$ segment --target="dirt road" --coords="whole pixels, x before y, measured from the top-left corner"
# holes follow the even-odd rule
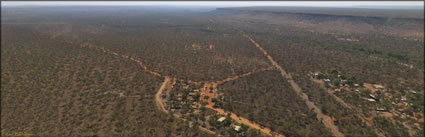
[[[168,114],[168,110],[164,108],[164,103],[161,97],[164,91],[165,90],[169,90],[166,92],[169,92],[170,88],[175,83],[169,83],[171,82],[171,78],[169,77],[165,77],[164,81],[159,89],[155,95],[155,101],[158,109]],[[212,131],[201,126],[199,126],[199,129],[203,131],[207,132],[211,134],[216,134],[216,133]],[[181,118],[183,120],[188,120],[183,117],[177,114],[173,114],[174,117],[177,118]],[[175,82],[175,77],[173,81],[174,82]],[[220,136],[219,134],[218,136]]]
[[[100,51],[107,54],[111,54],[115,56],[125,58],[137,63],[138,65],[142,67],[144,71],[156,76],[161,77],[163,76],[157,72],[156,72],[149,70],[145,64],[143,64],[141,60],[131,57],[130,57],[127,55],[118,54],[118,53],[108,50],[106,50],[106,49],[102,47],[102,48],[95,46],[89,43],[83,43],[85,44],[81,44],[80,47],[85,48],[93,49],[99,51]]]
[[[206,107],[216,111],[218,113],[224,115],[228,114],[223,109],[213,108],[212,97],[213,99],[216,95],[217,88],[216,90],[217,85],[222,83],[238,79],[239,78],[248,76],[253,74],[259,72],[271,70],[275,67],[266,68],[255,70],[243,74],[230,77],[223,80],[212,82],[207,82],[202,89],[201,87],[201,94],[202,92],[201,98],[209,103]],[[111,54],[115,56],[125,58],[135,62],[142,67],[144,71],[159,77],[163,77],[162,75],[156,72],[150,70],[143,64],[141,60],[125,55],[122,55],[112,51],[106,50],[105,48],[101,48],[88,43],[79,45],[83,48],[87,48],[96,50],[104,53]],[[235,114],[231,112],[231,118],[236,121],[244,124],[252,128],[260,130],[264,134],[275,137],[284,137],[284,135],[274,132],[273,132],[268,128],[263,128],[259,125],[252,122],[245,118],[239,117]],[[161,98],[163,93],[167,88],[167,85],[170,85],[171,78],[167,76],[164,76],[164,81],[158,91],[155,95],[155,101],[158,108],[165,113],[168,113],[168,110],[164,108],[164,103]],[[187,82],[198,85],[203,82],[190,80]],[[216,133],[212,131],[201,127],[201,129],[210,133]],[[181,118],[181,117],[174,113],[174,117]],[[209,99],[204,99],[204,96],[209,96]],[[174,82],[176,79],[174,77]]]
[[[219,114],[223,115],[227,115],[227,113],[230,113],[233,120],[239,123],[242,123],[254,129],[258,129],[258,130],[266,135],[276,137],[284,137],[284,135],[274,132],[273,132],[268,128],[263,128],[259,125],[247,119],[242,117],[238,117],[237,115],[232,112],[226,112],[222,109],[213,107],[214,103],[212,102],[212,98],[216,98],[217,88],[217,86],[219,82],[210,82],[212,83],[205,83],[203,87],[200,89],[201,95],[201,100],[207,102],[206,108],[209,108],[215,111]],[[242,76],[246,76],[251,74],[258,71],[252,71],[252,72],[247,73],[237,76],[231,77],[221,81],[220,82],[224,82],[237,79],[238,78]],[[264,68],[266,69],[257,70],[260,71],[264,71],[269,69],[271,68]],[[207,99],[203,98],[206,96],[210,97]]]
[[[322,111],[312,102],[311,102],[306,94],[302,92],[301,88],[295,83],[291,76],[287,74],[285,70],[275,61],[273,59],[267,52],[266,50],[265,50],[256,42],[250,37],[247,35],[243,35],[246,37],[260,50],[263,52],[263,53],[274,66],[280,70],[282,76],[287,79],[287,80],[293,89],[305,102],[308,108],[313,110],[316,114],[317,119],[321,120],[321,121],[327,128],[331,129],[332,134],[337,137],[344,137],[344,134],[339,131],[337,126],[335,126],[332,119],[328,116],[322,113]]]
[[[360,120],[368,126],[370,127],[374,124],[369,120],[367,120],[365,116],[362,113],[358,112],[355,110],[356,108],[346,103],[345,102],[344,100],[333,94],[331,90],[326,88],[325,85],[325,83],[323,81],[311,78],[312,81],[319,84],[321,87],[322,88],[326,90],[328,94],[330,94],[334,99],[345,107],[352,110],[356,111],[356,113],[359,113],[355,115],[360,119]],[[374,132],[380,137],[384,137],[385,135],[377,129],[373,128]]]
[[[285,137],[284,135],[274,132],[273,132],[268,128],[263,128],[259,125],[245,118],[241,117],[239,117],[235,114],[231,112],[230,111],[231,116],[230,117],[235,121],[239,123],[241,123],[250,127],[256,129],[265,134],[269,136],[278,137]],[[224,115],[226,115],[230,112],[226,112],[222,109],[218,108],[214,108],[210,106],[207,105],[206,108],[209,108],[215,111],[219,114]]]
[[[345,107],[349,109],[353,109],[354,108],[350,105],[345,103],[346,102],[342,100],[342,99],[332,93],[334,92],[330,91],[332,90],[330,89],[325,88],[325,83],[323,81],[311,78],[310,78],[313,82],[317,83],[322,87],[320,88],[326,89],[324,90],[328,92],[327,93],[331,95],[334,99]]]
[[[249,72],[239,75],[234,76],[218,81],[214,82],[217,84],[221,84],[225,82],[232,81],[238,79],[242,77],[244,77],[254,74],[258,72],[262,72],[264,71],[271,70],[275,67],[271,66],[273,67],[269,67],[256,70]]]
[[[155,95],[155,99],[158,109],[159,109],[164,112],[167,113],[168,113],[168,110],[166,110],[162,101],[161,96],[163,92],[166,87],[167,84],[169,84],[171,78],[167,77],[165,77],[164,81],[158,91]]]

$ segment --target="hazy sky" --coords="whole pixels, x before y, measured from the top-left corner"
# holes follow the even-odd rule
[[[10,1],[2,1],[1,4],[3,6],[8,6],[31,5],[175,5],[198,6],[219,6],[223,7],[230,6],[232,7],[237,6],[307,6],[330,7],[335,7],[358,6],[423,6],[424,1],[260,1],[199,1],[42,1],[20,1],[16,2]]]

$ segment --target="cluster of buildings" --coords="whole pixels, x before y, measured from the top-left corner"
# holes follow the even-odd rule
[[[214,115],[217,113],[211,113],[203,111],[202,106],[209,106],[213,107],[216,102],[213,101],[217,95],[215,85],[207,83],[202,83],[201,82],[202,86],[200,86],[189,84],[183,81],[176,81],[171,87],[168,92],[163,92],[162,98],[165,100],[165,108],[170,111],[177,115],[185,117],[193,114],[205,117],[204,121],[198,118],[194,121],[198,121],[205,124],[201,126],[211,129],[219,129],[214,126],[221,125],[225,125],[225,127],[230,127],[236,133],[240,133],[244,131],[241,125],[234,122],[230,117],[226,117],[221,115]],[[215,125],[208,123],[203,123],[207,120],[211,118],[211,115],[218,119],[214,120],[219,124]],[[203,112],[207,115],[202,115]]]
[[[165,109],[175,112],[182,115],[185,115],[184,111],[185,112],[189,112],[186,110],[182,110],[185,109],[189,109],[194,111],[188,111],[191,112],[198,112],[198,110],[201,106],[200,100],[200,96],[199,87],[194,86],[186,83],[182,81],[177,81],[172,87],[171,91],[167,93],[163,93],[163,99],[165,95],[166,101]]]
[[[323,81],[327,86],[328,88],[332,88],[334,92],[347,92],[354,91],[357,93],[372,106],[374,107],[369,109],[375,108],[374,110],[379,113],[382,112],[389,112],[395,114],[402,117],[409,117],[413,119],[418,115],[422,115],[422,118],[419,118],[419,122],[421,119],[423,122],[423,113],[419,114],[417,111],[413,111],[409,108],[416,105],[410,102],[407,96],[413,94],[421,94],[413,90],[409,90],[406,92],[394,94],[395,92],[390,89],[387,89],[385,86],[378,84],[361,83],[361,82],[355,80],[350,82],[344,77],[339,73],[328,74],[324,74],[317,72],[313,74],[313,78]],[[416,116],[409,116],[410,113]],[[390,93],[391,90],[394,93]]]

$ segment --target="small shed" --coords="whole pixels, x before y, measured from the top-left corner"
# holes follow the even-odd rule
[[[382,85],[376,84],[373,86],[377,89],[384,89],[384,86]]]
[[[234,128],[235,131],[239,132],[241,130],[241,126],[237,125],[235,125]]]
[[[377,98],[373,95],[371,94],[370,94],[369,93],[369,97],[375,99]]]
[[[373,99],[366,99],[371,102],[375,102],[375,100]]]
[[[400,100],[401,101],[406,101],[407,100],[406,96],[402,96]]]
[[[383,112],[387,110],[384,108],[376,108],[376,111],[381,112]]]
[[[222,122],[227,118],[223,116],[224,117],[221,117],[216,121],[221,122]]]

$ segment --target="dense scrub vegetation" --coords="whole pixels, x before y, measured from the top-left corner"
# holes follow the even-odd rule
[[[166,11],[150,13],[151,9],[134,9],[142,12],[129,12],[124,17],[122,12],[112,12],[115,10],[98,9],[105,12],[92,12],[94,15],[87,15],[78,14],[78,12],[86,11],[81,9],[71,12],[72,8],[63,10],[59,9],[57,14],[46,13],[36,10],[41,13],[35,15],[35,22],[46,23],[55,23],[48,25],[34,25],[33,29],[41,33],[48,35],[52,38],[79,43],[85,42],[117,52],[139,58],[150,69],[165,75],[194,80],[220,80],[229,76],[248,72],[254,69],[264,68],[269,66],[269,64],[264,56],[255,47],[249,46],[250,42],[233,30],[223,25],[211,23],[207,18],[189,12],[187,15],[178,11],[171,16]],[[72,18],[56,18],[57,15],[77,14],[79,15]],[[46,21],[40,20],[39,15],[47,14],[53,18]],[[131,6],[129,9],[123,8],[126,10],[131,10]],[[12,23],[17,21],[10,20]],[[24,22],[27,20],[18,20]],[[6,12],[8,14],[14,14]]]
[[[274,72],[263,72],[255,74],[249,77],[243,78],[230,82],[219,85],[219,92],[224,93],[224,99],[223,103],[224,109],[228,110],[247,118],[273,130],[288,136],[312,136],[316,135],[331,136],[330,131],[323,126],[323,124],[316,119],[316,114],[312,111],[308,109],[304,102],[291,88],[288,82],[277,72],[273,71]]]
[[[317,84],[310,80],[308,77],[300,75],[295,75],[294,78],[296,82],[300,85],[304,92],[308,95],[310,100],[316,104],[322,111],[325,114],[334,118],[336,118],[334,122],[339,128],[339,130],[347,136],[376,136],[371,127],[369,127],[363,122],[359,119],[358,114],[355,110],[352,110],[343,106],[342,104],[338,102],[328,93],[321,87]]]
[[[355,111],[345,108],[328,93],[318,85],[312,82],[307,76],[310,72],[329,72],[333,70],[338,70],[364,82],[383,85],[389,89],[391,95],[410,90],[421,91],[417,96],[423,96],[423,69],[424,47],[422,38],[415,40],[414,36],[404,35],[402,31],[411,32],[423,25],[423,21],[417,21],[387,20],[380,24],[376,22],[368,22],[367,18],[359,19],[334,16],[326,16],[336,21],[330,21],[319,16],[308,18],[304,15],[270,14],[266,12],[238,12],[222,10],[217,13],[220,17],[219,23],[232,24],[234,28],[242,30],[260,44],[283,68],[289,72],[313,102],[326,114],[335,118],[335,123],[344,134],[350,136],[375,136],[374,128],[388,135],[399,135],[408,132],[405,127],[396,122],[386,126],[381,121],[377,120],[373,128],[368,128],[359,117],[354,115]],[[343,91],[338,93],[346,102],[355,106],[366,116],[371,116],[370,111],[377,106],[365,101],[359,95]],[[423,36],[423,31],[417,33]],[[377,104],[389,103],[384,101]],[[346,25],[342,29],[341,24]],[[397,23],[401,26],[393,26]],[[235,19],[230,22],[229,18]],[[417,129],[417,133],[422,132]],[[417,104],[422,104],[414,101]]]
[[[125,34],[115,34],[101,35],[92,42],[97,45],[101,45],[113,50],[133,55],[138,57],[144,61],[148,67],[163,74],[173,76],[195,80],[219,80],[231,75],[245,73],[252,70],[266,67],[269,65],[260,52],[249,46],[249,42],[244,37],[236,35],[227,35],[196,31],[190,31],[176,32],[171,30],[151,29],[156,33],[150,33],[148,28],[139,28]],[[115,35],[123,36],[126,38],[115,41],[104,40],[104,38],[111,37],[112,40]]]
[[[270,35],[267,36],[263,34],[256,34],[254,38],[261,44],[262,44],[267,51],[284,67],[290,72],[313,72],[318,71],[325,72],[333,70],[339,70],[343,72],[357,77],[369,83],[378,83],[399,90],[408,88],[418,90],[423,90],[423,69],[413,69],[391,61],[378,59],[364,54],[361,52],[349,52],[335,48],[331,48],[332,42],[319,42],[314,39],[304,40],[312,37],[304,35],[296,36],[296,32],[291,34],[277,35],[274,37]],[[423,43],[415,49],[419,49],[423,48]],[[422,55],[423,58],[423,51],[418,50]],[[287,37],[287,39],[282,39],[282,37]],[[409,52],[410,54],[414,54],[414,52]],[[417,53],[418,57],[421,54]]]
[[[85,43],[139,59],[151,70],[166,76],[195,81],[213,81],[263,68],[270,67],[270,63],[263,54],[243,35],[247,34],[257,42],[293,77],[296,82],[323,113],[335,119],[334,123],[345,136],[376,136],[375,129],[387,136],[402,136],[411,135],[410,130],[403,125],[413,125],[396,117],[392,117],[397,122],[390,122],[388,117],[374,117],[368,120],[374,124],[370,129],[356,114],[363,114],[368,118],[375,115],[369,109],[378,106],[364,101],[363,97],[368,95],[369,91],[358,91],[362,94],[342,91],[335,94],[349,104],[356,107],[356,111],[347,109],[316,83],[312,82],[307,75],[313,72],[329,72],[333,70],[352,76],[361,82],[384,85],[388,90],[375,94],[390,94],[396,98],[379,102],[379,105],[387,106],[393,101],[400,101],[400,96],[406,96],[406,103],[412,104],[408,111],[412,116],[416,112],[423,112],[424,64],[423,21],[414,17],[405,18],[338,16],[317,11],[328,15],[305,14],[278,14],[265,11],[260,12],[219,10],[208,12],[195,12],[170,8],[138,7],[120,7],[8,8],[2,8],[1,83],[2,133],[21,132],[44,136],[51,135],[82,136],[101,135],[124,136],[209,136],[195,128],[188,128],[190,124],[163,113],[156,109],[153,95],[158,89],[163,79],[144,72],[140,66],[128,60],[81,47]],[[287,136],[330,136],[331,134],[290,87],[287,81],[276,71],[268,71],[255,74],[219,85],[219,93],[224,97],[215,99],[215,106],[240,115]],[[219,132],[233,135],[234,131],[229,128],[220,128]],[[252,136],[259,134],[255,130],[240,132]],[[415,133],[419,136],[423,135],[423,128],[418,128]],[[203,117],[197,115],[189,117]]]
[[[225,24],[229,24],[236,29],[242,30],[265,48],[277,62],[289,72],[316,72],[314,71],[327,72],[333,70],[338,70],[350,75],[354,75],[365,82],[383,84],[387,86],[400,91],[410,89],[423,91],[423,87],[424,45],[421,37],[420,41],[411,40],[408,36],[398,35],[384,35],[392,30],[381,29],[375,25],[371,24],[374,27],[366,27],[364,22],[353,22],[345,21],[337,22],[331,26],[324,20],[312,20],[300,17],[289,17],[281,15],[275,15],[263,13],[259,14],[238,14],[232,14],[218,16],[217,23]],[[408,26],[405,30],[400,27],[386,27],[391,28],[396,28],[401,31],[405,31],[412,33],[417,27]],[[339,28],[338,24],[347,24],[345,29],[341,28],[336,31],[330,29],[335,28]],[[415,25],[423,26],[423,22]],[[402,25],[409,25],[405,21]],[[423,32],[419,32],[416,34],[423,34]],[[230,18],[235,19],[230,22]]]
[[[1,75],[1,106],[2,110],[1,117],[2,134],[20,132],[43,136],[78,136],[83,135],[87,136],[96,135],[131,136],[135,135],[140,136],[207,136],[194,128],[187,128],[188,124],[178,119],[174,119],[156,108],[154,103],[153,96],[163,80],[143,72],[141,68],[135,63],[98,52],[82,49],[75,45],[70,45],[61,41],[51,40],[46,37],[30,31],[25,27],[21,27],[14,25],[6,25],[2,26],[1,66],[2,70]]]
[[[419,19],[423,19],[424,15],[420,9],[383,9],[363,8],[360,10],[357,8],[321,8],[315,7],[317,8],[307,7],[277,7],[279,6],[273,7],[269,7],[253,6],[251,7],[246,7],[224,8],[219,8],[219,10],[238,11],[249,11],[279,14],[300,14],[309,15],[336,16],[354,17],[358,16],[363,17],[386,18],[384,17],[396,18]]]

